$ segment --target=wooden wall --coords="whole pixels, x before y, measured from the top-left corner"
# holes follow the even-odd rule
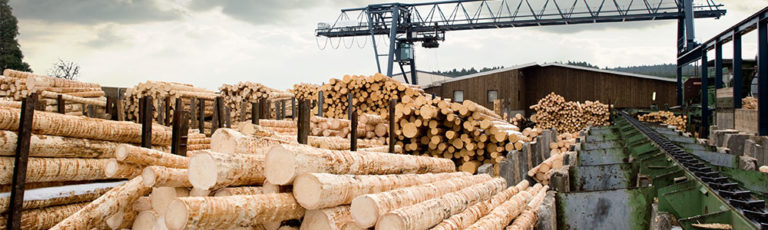
[[[453,98],[454,90],[464,90],[464,100],[471,100],[492,109],[494,104],[488,101],[487,94],[488,90],[498,90],[498,99],[504,99],[507,103],[507,108],[514,110],[526,110],[530,113],[529,107],[551,92],[555,92],[570,101],[598,100],[604,103],[613,102],[616,108],[646,108],[650,106],[653,92],[656,91],[656,103],[661,106],[665,104],[674,105],[676,100],[675,82],[670,82],[591,71],[554,66],[541,67],[534,66],[521,69],[516,69],[473,78],[444,83],[440,86],[425,89],[426,93],[431,93],[444,98]]]
[[[488,91],[493,90],[497,90],[497,98],[509,103],[508,107],[512,109],[519,109],[523,108],[524,102],[522,87],[522,80],[518,70],[512,70],[510,71],[500,72],[478,77],[444,83],[440,86],[425,89],[426,93],[434,94],[440,97],[453,99],[454,91],[459,90],[464,90],[464,100],[470,100],[480,104],[488,108],[493,109],[493,102],[488,102]]]
[[[568,101],[583,101],[588,100],[593,101],[598,100],[603,103],[613,103],[616,108],[648,108],[652,102],[652,93],[656,91],[656,104],[661,105],[667,104],[674,106],[676,99],[675,82],[671,82],[620,75],[554,66],[534,67],[523,69],[526,82],[525,86],[526,104],[531,105],[535,104],[542,98],[551,92],[561,95]]]

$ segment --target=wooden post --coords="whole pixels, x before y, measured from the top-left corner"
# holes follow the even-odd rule
[[[298,118],[297,114],[296,99],[295,97],[291,99],[291,106],[292,116],[291,114],[292,119],[296,119]]]
[[[267,99],[261,99],[263,100],[262,103],[263,103],[262,106],[263,106],[262,111],[263,116],[261,117],[264,119],[270,119],[271,117],[271,106]]]
[[[145,148],[151,148],[151,138],[153,118],[153,111],[152,96],[145,96],[141,98],[140,107],[140,118],[142,125],[142,133],[141,146]]]
[[[109,119],[112,120],[112,114],[113,114],[110,108],[112,108],[114,102],[113,97],[109,96],[107,96],[106,99],[106,107],[104,109],[105,114],[109,114]]]
[[[190,98],[190,126],[193,128],[197,128],[197,113],[197,104],[196,106],[197,101],[196,98]]]
[[[66,103],[64,100],[62,95],[60,94],[58,95],[57,96],[57,112],[61,114],[66,114],[66,110],[65,107]]]
[[[24,187],[25,187],[28,158],[32,128],[33,127],[34,109],[37,102],[37,93],[31,93],[22,103],[18,133],[13,175],[11,197],[10,195],[11,203],[9,207],[9,213],[8,220],[6,224],[6,228],[12,230],[17,230],[21,229],[21,225],[22,209],[24,197]]]
[[[323,93],[322,91],[318,91],[318,97],[317,104],[318,112],[317,116],[323,117]]]
[[[274,101],[275,111],[275,118],[276,120],[280,120],[282,115],[281,114],[281,108],[280,103],[276,101],[275,103]]]
[[[125,120],[125,116],[123,102],[122,104],[123,99],[119,98],[118,98],[116,102],[116,106],[115,109],[117,116],[117,120],[119,121],[123,121]]]
[[[243,102],[240,105],[240,109],[239,120],[241,121],[245,121],[247,118],[247,108],[249,103]]]
[[[222,105],[224,108],[224,118],[225,124],[224,122],[224,127],[229,128],[231,128],[231,115],[230,108],[222,104]]]
[[[303,100],[299,102],[299,115],[297,121],[298,130],[298,134],[297,141],[301,144],[308,144],[308,138],[310,126],[310,119],[309,100]]]
[[[281,114],[280,120],[282,120],[286,118],[286,102],[285,100],[281,100],[280,103],[281,109],[280,107],[281,112],[280,116]]]
[[[349,108],[351,117],[350,122],[350,150],[353,151],[357,151],[357,133],[358,119],[358,115],[353,106]]]
[[[164,124],[166,125],[170,125],[172,121],[171,118],[171,102],[169,97],[166,97],[164,100],[164,115],[165,113],[164,120]]]
[[[348,106],[347,110],[348,114],[348,119],[351,120],[352,118],[352,111],[354,106],[353,104],[353,100],[354,96],[352,92],[349,92],[348,95]]]
[[[223,97],[216,97],[217,109],[218,114],[219,118],[218,123],[219,121],[217,128],[221,128],[226,127],[225,125],[226,119],[225,117],[226,113],[225,109],[225,105],[223,101]]]
[[[205,134],[204,130],[205,126],[204,127],[205,117],[205,100],[201,98],[199,98],[197,99],[198,103],[198,110],[199,108],[198,114],[198,118],[197,116],[198,122],[198,130],[199,128],[200,133]]]
[[[388,115],[389,123],[389,134],[388,132],[389,140],[389,152],[391,153],[395,153],[395,110],[397,102],[397,100],[395,99],[391,99],[389,103],[389,117]]]
[[[97,116],[96,115],[95,105],[85,105],[86,107],[86,116],[89,117],[93,118]]]
[[[215,131],[215,130],[221,127],[220,124],[221,117],[220,116],[221,114],[219,109],[220,105],[219,103],[220,101],[218,98],[214,99],[214,107],[213,116],[211,122],[211,136]]]
[[[260,102],[251,102],[251,124],[258,125],[259,123],[259,118],[261,118],[261,111],[259,108],[261,104]]]
[[[186,156],[186,142],[188,131],[188,125],[183,124],[187,122],[186,116],[183,115],[187,113],[183,109],[183,104],[181,98],[177,98],[175,104],[176,108],[173,113],[172,134],[172,139],[171,152],[177,155]]]

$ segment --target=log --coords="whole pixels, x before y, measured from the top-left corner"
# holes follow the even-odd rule
[[[136,165],[149,166],[162,166],[172,168],[188,168],[189,160],[187,157],[176,155],[169,153],[140,147],[126,144],[122,144],[117,147],[115,154],[115,158],[119,161],[124,163],[128,163]]]
[[[216,130],[216,131],[211,137],[211,150],[215,152],[224,153],[235,153],[258,154],[265,154],[269,147],[280,144],[285,144],[289,142],[272,139],[246,136],[236,130],[232,129],[221,128]]]
[[[41,230],[49,229],[58,223],[87,205],[87,203],[76,203],[72,204],[27,210],[22,213],[20,229]],[[0,216],[0,229],[6,229],[7,223],[7,216],[5,215]]]
[[[192,187],[192,185],[189,181],[187,169],[182,169],[168,168],[160,166],[150,166],[143,169],[141,177],[143,178],[143,184],[148,187]]]
[[[338,174],[383,174],[406,173],[435,173],[456,171],[452,161],[445,159],[371,152],[360,152],[323,150],[302,145],[279,145],[270,149],[265,161],[265,173],[268,180],[273,183],[280,185],[290,184],[296,176],[305,173],[322,172]]]
[[[80,82],[78,81],[59,78],[55,78],[47,76],[37,75],[35,76],[30,76],[27,80],[26,84],[28,89],[34,89],[40,87],[70,88],[98,88],[102,87],[99,84],[93,83]]]
[[[250,186],[245,186],[241,187],[230,187],[219,189],[214,193],[215,198],[216,197],[223,196],[246,195],[250,195],[265,194],[263,187]]]
[[[140,211],[133,223],[132,229],[137,230],[153,230],[157,222],[160,217],[155,211],[151,210],[148,210],[144,211]]]
[[[33,132],[38,134],[60,136],[110,141],[141,144],[141,125],[129,122],[124,122],[66,115],[37,111],[34,116]],[[16,109],[0,107],[0,129],[7,130],[16,131],[19,126],[19,117],[20,111]],[[171,131],[166,127],[157,125],[153,125],[152,130],[152,144],[168,146],[171,144]]]
[[[486,201],[479,202],[459,213],[447,218],[432,228],[432,230],[458,230],[466,228],[472,225],[479,219],[485,216],[492,210],[518,193],[527,189],[529,185],[529,183],[526,179],[514,186],[512,186],[505,190],[493,196],[493,197]]]
[[[63,100],[68,102],[89,105],[95,105],[104,108],[107,106],[105,100],[86,98],[82,96],[76,96],[75,93],[62,94],[46,91],[38,91],[39,95],[43,97],[48,98],[56,99],[60,94]],[[103,91],[101,91],[99,96],[103,96]]]
[[[170,202],[179,197],[185,197],[189,196],[189,192],[186,188],[166,187],[153,187],[150,196],[150,203],[153,209],[158,215],[163,216],[165,215],[168,206]]]
[[[16,101],[12,101],[0,100],[0,106],[3,107],[15,108],[20,109],[21,107],[21,102]]]
[[[324,209],[310,210],[306,211],[306,212],[301,225],[300,230],[362,230],[364,229],[356,226],[350,211],[350,206],[346,205]]]
[[[126,179],[135,177],[140,176],[142,172],[142,168],[138,165],[123,163],[119,162],[114,159],[107,159],[107,162],[104,168],[104,175],[108,178],[113,178]]]
[[[143,185],[141,177],[137,177],[127,182],[114,188],[106,193],[102,196],[87,205],[72,215],[68,217],[51,228],[52,230],[69,229],[90,229],[96,227],[101,226],[107,217],[121,210],[125,207],[131,206],[139,197],[143,196],[149,192],[150,188]]]
[[[304,214],[305,210],[294,200],[292,195],[287,193],[271,194],[216,197],[190,197],[178,198],[171,203],[165,216],[166,226],[171,230],[203,228],[201,229],[220,229],[238,226],[251,226],[271,221],[278,221],[286,219],[300,219]]]
[[[71,204],[75,203],[88,202],[94,200],[109,190],[124,183],[125,182],[109,182],[107,183],[98,183],[74,185],[68,185],[55,187],[31,189],[25,191],[24,195],[23,209],[32,209],[49,207],[53,206]],[[0,194],[0,213],[4,213],[8,210],[10,202],[10,192]]]
[[[466,209],[468,206],[481,201],[489,199],[494,195],[502,191],[506,186],[506,181],[502,178],[497,178],[485,182],[476,184],[454,192],[413,205],[394,210],[382,216],[376,225],[376,229],[408,229],[410,230],[431,228],[445,219]]]
[[[54,157],[65,158],[69,157],[76,158],[113,158],[115,150],[119,143],[106,141],[93,140],[78,138],[71,138],[58,136],[38,135],[32,134],[30,142],[30,157]],[[15,131],[0,130],[0,156],[14,156],[16,147],[17,135]],[[168,147],[160,147],[156,146],[152,148],[159,151],[169,151]]]
[[[189,179],[191,184],[196,188],[205,190],[222,188],[228,186],[251,185],[257,185],[263,183],[265,179],[264,172],[264,156],[256,154],[223,154],[210,151],[194,151],[190,160],[189,167]]]
[[[509,225],[511,221],[515,219],[527,206],[528,201],[530,201],[532,197],[531,193],[537,193],[542,188],[538,183],[537,186],[531,187],[526,191],[522,191],[513,196],[512,198],[495,208],[487,215],[483,217],[466,229],[477,230],[500,230]]]
[[[116,229],[122,229],[126,228],[131,227],[138,213],[132,210],[132,208],[126,208],[123,210],[121,210],[114,214],[108,217],[105,222],[108,228],[115,230]]]
[[[294,182],[293,193],[297,201],[303,207],[310,210],[328,208],[351,203],[353,199],[361,195],[382,192],[400,188],[406,187],[459,177],[466,177],[472,174],[457,172],[455,173],[421,174],[367,175],[338,175],[323,173],[309,173],[303,174],[297,177]]]
[[[28,164],[26,182],[30,183],[41,182],[68,181],[102,180],[112,178],[106,175],[106,168],[111,159],[85,159],[63,158],[34,158],[30,157]],[[14,158],[10,157],[0,157],[0,184],[11,184],[14,165]]]
[[[373,227],[379,218],[390,211],[422,202],[426,200],[441,196],[444,194],[454,192],[471,185],[487,181],[492,178],[486,174],[468,177],[457,178],[426,184],[403,188],[381,193],[363,195],[353,199],[351,206],[351,210],[357,226],[367,228]]]
[[[141,213],[139,212],[150,210],[152,209],[151,205],[151,201],[149,197],[145,196],[143,197],[141,197],[134,202],[133,205],[133,211]]]

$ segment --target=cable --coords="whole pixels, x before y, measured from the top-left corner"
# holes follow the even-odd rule
[[[328,41],[330,39],[326,37],[324,45],[321,48],[320,45],[318,38],[319,36],[314,37],[316,38],[316,43],[317,45],[320,50],[325,50],[327,45],[328,45]]]

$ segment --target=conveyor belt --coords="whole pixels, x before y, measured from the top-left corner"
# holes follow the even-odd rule
[[[688,174],[698,179],[704,185],[714,192],[734,210],[748,219],[759,229],[768,229],[768,214],[764,200],[756,199],[752,196],[751,192],[740,188],[738,184],[732,181],[692,155],[665,137],[626,113],[622,111],[621,116],[641,132],[663,151],[669,155],[680,165],[684,167]]]

